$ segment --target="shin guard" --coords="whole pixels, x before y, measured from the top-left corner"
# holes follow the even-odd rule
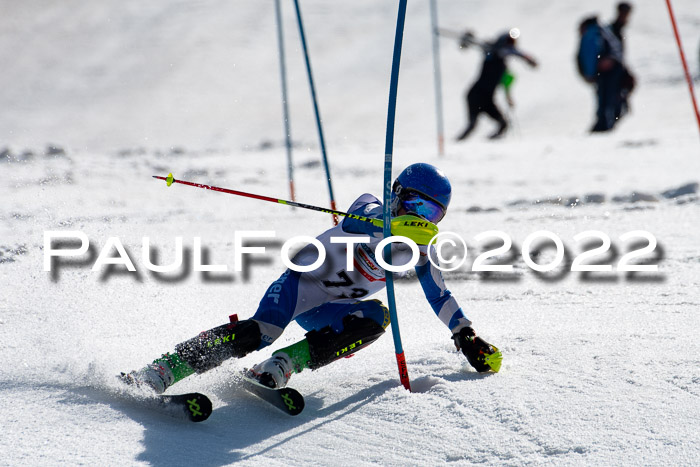
[[[176,348],[178,355],[198,373],[204,372],[221,364],[224,360],[234,357],[242,357],[259,347],[261,339],[261,335],[258,323],[252,320],[244,320],[239,322],[220,326],[201,333],[196,337],[177,345]]]
[[[383,327],[371,318],[361,318],[354,315],[348,315],[343,322],[344,327],[341,333],[336,333],[330,326],[308,332],[306,336],[309,348],[310,360],[308,367],[312,369],[316,369],[340,358],[348,356],[370,344],[380,337],[385,331]]]

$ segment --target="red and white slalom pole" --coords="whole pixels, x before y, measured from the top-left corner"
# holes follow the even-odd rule
[[[685,74],[686,79],[691,97],[692,102],[698,124],[698,128],[700,132],[700,113],[694,92],[693,81],[688,68],[676,22],[670,0],[666,0],[667,5],[673,29]]]

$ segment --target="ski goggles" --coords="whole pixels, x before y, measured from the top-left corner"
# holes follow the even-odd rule
[[[409,192],[408,194],[403,196],[400,201],[401,205],[407,214],[412,214],[434,223],[438,223],[445,216],[445,208],[439,203],[416,192]]]

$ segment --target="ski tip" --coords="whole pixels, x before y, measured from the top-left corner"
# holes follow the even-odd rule
[[[281,398],[283,402],[284,406],[283,410],[285,410],[289,415],[294,416],[299,415],[303,410],[305,406],[305,401],[302,395],[297,391],[291,388],[283,388],[278,390]]]
[[[253,375],[248,369],[244,369],[242,373],[242,379],[245,389],[276,407],[291,416],[295,416],[301,413],[305,406],[304,397],[296,390],[289,387],[278,388],[272,388],[266,385]]]
[[[207,419],[211,415],[213,408],[211,401],[207,396],[199,393],[195,393],[191,395],[193,396],[186,399],[187,405],[187,415],[190,420],[194,422],[201,422]]]
[[[160,396],[161,402],[167,405],[172,404],[180,407],[186,418],[193,422],[201,422],[207,419],[211,415],[213,408],[211,401],[206,395],[199,393],[187,393],[187,394]]]

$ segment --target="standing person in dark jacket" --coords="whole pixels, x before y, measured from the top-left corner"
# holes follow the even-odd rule
[[[499,125],[497,129],[489,138],[493,139],[501,137],[506,130],[508,125],[506,120],[494,102],[494,94],[497,87],[502,81],[506,70],[505,58],[512,55],[522,58],[531,66],[537,66],[536,60],[516,48],[516,42],[519,32],[516,28],[499,36],[497,40],[491,43],[480,43],[469,33],[464,35],[461,42],[463,48],[469,45],[477,45],[482,49],[485,55],[480,76],[466,95],[469,122],[464,131],[457,137],[458,141],[465,140],[475,128],[479,114],[483,112],[496,121]]]
[[[635,78],[630,71],[626,63],[624,63],[625,45],[625,34],[624,29],[628,23],[632,8],[631,4],[623,1],[617,4],[617,15],[615,19],[609,26],[611,31],[620,42],[620,48],[623,59],[623,68],[620,86],[620,99],[616,111],[616,118],[618,119],[629,112],[629,106],[628,99],[636,84]]]
[[[597,101],[596,122],[591,130],[593,132],[604,132],[612,130],[619,115],[619,109],[621,105],[621,83],[623,72],[623,60],[621,44],[609,27],[600,25],[596,18],[590,18],[582,22],[580,27],[581,39],[578,56],[579,67],[582,75],[587,81],[596,85]]]
[[[628,111],[627,99],[635,84],[635,80],[625,65],[623,41],[624,36],[623,29],[627,23],[631,9],[630,3],[622,2],[618,6],[618,16],[610,26],[601,26],[595,17],[588,18],[581,23],[580,28],[581,40],[578,55],[579,69],[585,80],[596,85],[597,102],[596,121],[591,132],[606,132],[612,130],[618,119]]]
[[[617,6],[617,16],[613,22],[610,26],[610,29],[620,42],[622,50],[624,54],[624,40],[625,36],[623,30],[627,24],[631,13],[632,7],[630,3],[626,2],[620,2]]]

